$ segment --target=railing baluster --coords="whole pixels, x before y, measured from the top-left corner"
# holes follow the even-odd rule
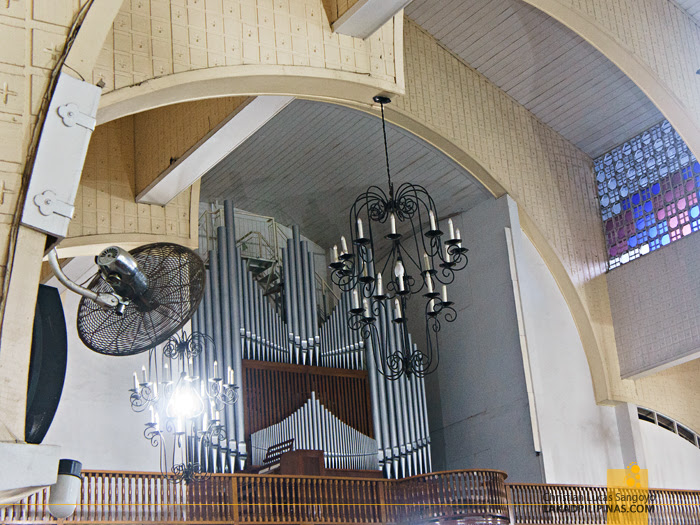
[[[157,473],[134,473],[85,471],[75,513],[68,522],[133,523],[226,523],[241,524],[264,523],[326,523],[351,524],[424,522],[439,520],[468,521],[472,519],[500,520],[520,524],[578,524],[601,525],[606,523],[605,487],[525,484],[504,484],[505,475],[498,471],[458,471],[428,474],[400,480],[269,475],[216,474],[196,485],[174,485]],[[700,521],[700,491],[650,489],[648,494],[653,497],[653,510],[649,514],[649,523],[655,525],[698,525]],[[0,510],[0,521],[7,523],[54,522],[47,512],[48,490],[44,489]],[[581,509],[576,513],[557,510],[542,512],[544,504],[581,504]],[[638,494],[636,489],[622,489],[625,495]],[[545,492],[551,494],[551,502],[542,499]]]

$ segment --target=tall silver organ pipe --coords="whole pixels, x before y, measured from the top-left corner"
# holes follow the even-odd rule
[[[267,296],[236,247],[233,206],[228,200],[224,207],[224,226],[217,230],[218,249],[210,252],[205,294],[199,310],[192,320],[193,328],[212,336],[216,346],[216,355],[199,355],[194,365],[204,383],[213,378],[213,361],[218,363],[218,376],[227,379],[228,366],[233,367],[235,384],[243,385],[243,359],[360,370],[367,370],[373,421],[376,468],[382,468],[387,477],[402,477],[430,472],[432,467],[424,379],[404,376],[391,382],[378,372],[372,348],[366,348],[360,334],[348,327],[348,313],[351,307],[351,294],[341,294],[337,305],[322,325],[319,325],[314,258],[306,241],[302,241],[298,228],[294,226],[292,237],[282,249],[280,271],[283,283],[283,296],[277,304]],[[328,465],[366,465],[365,460],[345,459],[344,446],[352,449],[355,430],[343,423],[319,404],[310,401],[309,409],[283,420],[268,437],[276,439],[296,429],[299,437],[295,447],[327,447]],[[248,457],[244,421],[246,391],[240,389],[238,403],[221,411],[220,417],[227,432],[228,443],[213,443],[208,448],[196,443],[192,445],[206,471],[219,472],[244,469]],[[386,308],[376,321],[379,334],[390,341],[389,354],[399,348],[400,336],[390,316],[390,309]]]
[[[281,422],[263,429],[251,435],[252,461],[253,465],[262,465],[266,455],[268,448],[294,438],[293,450],[324,450],[324,467],[331,469],[379,470],[377,441],[361,433],[343,422],[322,405],[316,396],[315,392],[311,392],[311,396],[302,407]]]

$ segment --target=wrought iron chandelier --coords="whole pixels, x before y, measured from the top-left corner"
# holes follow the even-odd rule
[[[140,379],[135,371],[133,377],[133,388],[129,389],[131,409],[138,413],[149,410],[150,420],[145,424],[144,437],[155,447],[159,447],[161,473],[174,483],[201,481],[209,477],[199,456],[208,445],[226,444],[227,436],[219,414],[225,406],[234,404],[238,399],[238,386],[234,384],[233,370],[229,367],[226,379],[219,377],[217,360],[213,362],[214,377],[207,381],[199,378],[192,359],[201,354],[214,355],[214,342],[206,333],[194,332],[189,335],[184,331],[173,336],[163,345],[161,359],[155,347],[149,351],[148,369],[143,365]]]
[[[453,322],[457,315],[447,294],[447,286],[454,281],[455,272],[467,267],[467,249],[463,248],[459,230],[448,220],[448,234],[446,240],[433,199],[423,186],[403,182],[395,191],[391,178],[384,111],[384,105],[392,102],[388,97],[374,96],[373,101],[380,104],[388,184],[388,195],[379,186],[371,186],[355,200],[350,212],[350,243],[342,236],[339,250],[337,244],[332,251],[332,280],[342,291],[352,293],[352,302],[348,322],[350,328],[361,333],[367,353],[372,352],[377,370],[391,381],[405,375],[422,377],[436,370],[439,362],[439,335],[442,321]],[[426,346],[423,351],[413,344],[406,325],[408,300],[421,294],[424,299]]]

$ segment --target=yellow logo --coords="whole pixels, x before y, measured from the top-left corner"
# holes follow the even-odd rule
[[[623,525],[648,525],[649,511],[653,512],[653,503],[649,498],[648,470],[640,468],[636,463],[631,463],[624,469],[608,469],[607,478],[607,500],[606,504],[608,524]]]

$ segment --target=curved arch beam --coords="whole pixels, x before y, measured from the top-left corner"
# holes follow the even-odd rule
[[[670,122],[696,156],[700,155],[700,115],[696,115],[666,82],[662,80],[656,72],[634,52],[626,47],[596,21],[576,10],[563,4],[562,0],[523,0],[527,3],[549,15],[576,33],[597,49],[613,63],[640,88]]]
[[[102,97],[97,118],[99,124],[144,111],[173,104],[209,98],[236,96],[281,95],[328,101],[349,101],[361,104],[380,92],[393,92],[397,88],[395,83],[373,81],[372,85],[367,84],[367,76],[347,72],[299,66],[288,67],[273,65],[242,65],[193,70],[156,78],[140,84],[110,92]]]

